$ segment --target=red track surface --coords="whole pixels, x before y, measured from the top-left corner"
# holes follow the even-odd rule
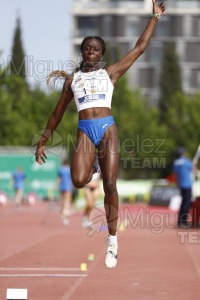
[[[6,300],[6,288],[28,288],[28,300],[66,300],[70,299],[77,300],[122,300],[126,299],[145,300],[193,300],[200,296],[200,234],[198,229],[173,229],[175,222],[175,214],[163,208],[150,208],[146,206],[131,205],[121,207],[121,220],[128,218],[129,224],[122,225],[118,233],[119,246],[118,263],[117,268],[110,270],[104,266],[104,262],[106,231],[96,232],[90,237],[87,230],[81,228],[81,212],[75,212],[71,217],[69,226],[64,226],[60,221],[58,208],[49,206],[46,202],[32,207],[26,205],[20,210],[16,210],[14,206],[0,207],[0,300]],[[80,263],[87,263],[87,271],[80,271]],[[88,261],[88,253],[93,253],[95,257],[94,261]]]

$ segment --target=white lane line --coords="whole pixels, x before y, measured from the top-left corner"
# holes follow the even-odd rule
[[[31,267],[27,268],[19,268],[15,267],[17,268],[9,267],[10,268],[6,267],[0,267],[0,271],[80,271],[80,268],[29,268]]]
[[[0,277],[86,277],[89,275],[85,274],[0,274]]]

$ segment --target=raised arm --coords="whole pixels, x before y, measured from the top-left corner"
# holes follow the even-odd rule
[[[152,15],[144,31],[138,40],[136,44],[133,49],[118,62],[114,64],[107,67],[106,69],[113,83],[114,85],[118,79],[126,72],[140,55],[144,52],[147,47],[152,36],[158,20],[165,10],[165,7],[163,3],[162,3],[158,5],[156,4],[156,0],[152,0],[153,5],[152,14]]]
[[[39,164],[43,164],[44,163],[46,158],[47,158],[44,151],[45,149],[45,145],[48,140],[60,122],[69,103],[70,103],[74,96],[71,90],[71,86],[72,78],[68,77],[65,81],[62,92],[61,96],[53,112],[48,121],[45,129],[37,145],[37,148],[35,154],[36,160]]]

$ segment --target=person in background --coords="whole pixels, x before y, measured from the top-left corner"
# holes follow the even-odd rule
[[[67,160],[65,160],[60,168],[58,174],[59,186],[61,205],[61,217],[64,225],[68,225],[69,223],[70,210],[72,202],[73,186],[71,178],[70,167]]]
[[[195,171],[195,166],[190,159],[186,157],[186,153],[184,148],[177,148],[176,152],[175,156],[176,155],[175,159],[173,163],[173,171],[178,187],[179,187],[182,199],[181,205],[178,217],[177,226],[187,227],[191,226],[188,223],[188,216],[189,210],[191,206],[192,195],[193,173],[194,169]]]
[[[15,192],[15,204],[18,209],[21,206],[23,197],[24,184],[26,176],[21,166],[19,166],[16,171],[13,172],[12,177],[13,185]]]
[[[86,203],[83,217],[82,224],[83,227],[86,228],[90,227],[92,225],[92,221],[90,219],[90,213],[91,213],[93,208],[94,208],[95,203],[100,191],[99,189],[100,187],[99,185],[100,173],[94,173],[92,179],[88,184],[87,183],[84,189],[85,201]]]

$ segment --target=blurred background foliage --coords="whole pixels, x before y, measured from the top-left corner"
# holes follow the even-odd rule
[[[199,116],[200,104],[200,92],[193,96],[186,96],[182,90],[181,83],[181,72],[177,57],[173,45],[166,44],[163,61],[160,83],[161,96],[159,107],[150,107],[147,100],[142,97],[139,90],[132,90],[128,83],[128,79],[124,75],[119,81],[114,91],[112,105],[112,110],[118,130],[120,153],[120,162],[119,177],[126,179],[141,178],[156,178],[165,177],[169,175],[171,171],[171,164],[173,160],[176,147],[181,146],[186,147],[189,157],[193,157],[200,142],[200,120]],[[25,67],[24,52],[20,34],[20,23],[18,20],[13,42],[12,64],[4,69],[0,68],[0,142],[1,146],[32,146],[32,142],[34,135],[45,128],[48,119],[53,110],[56,105],[61,93],[60,89],[42,89],[39,87],[32,88],[27,82],[24,70],[27,66]],[[68,107],[63,119],[56,130],[60,135],[70,157],[73,153],[76,138],[76,134],[78,119],[78,115],[73,101]],[[105,60],[108,64],[112,63],[111,56],[108,48]],[[117,59],[121,59],[117,49],[116,52]]]

